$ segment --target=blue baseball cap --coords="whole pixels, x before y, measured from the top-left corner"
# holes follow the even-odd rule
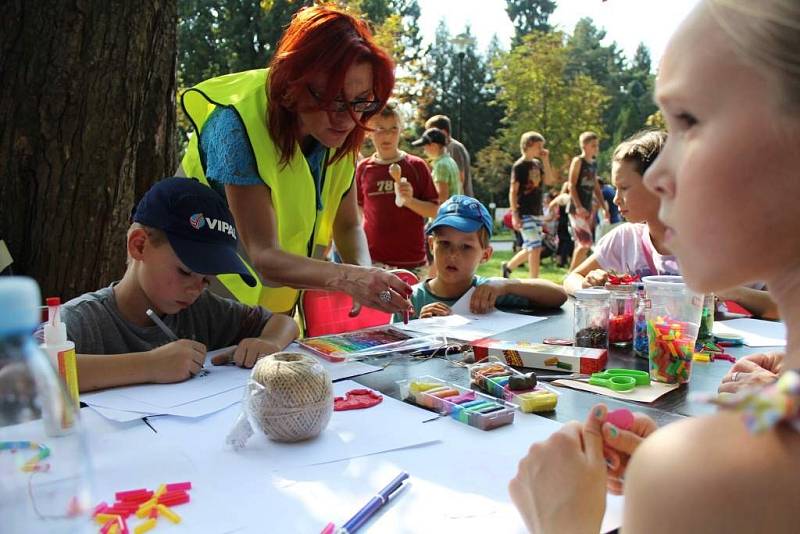
[[[256,285],[256,280],[237,252],[238,238],[232,215],[222,198],[214,191],[193,178],[171,177],[158,182],[151,187],[139,202],[133,214],[133,221],[163,231],[179,259],[192,271],[203,275],[238,274],[251,287]]]
[[[448,226],[463,232],[474,232],[483,227],[488,231],[489,238],[493,232],[493,221],[488,211],[481,202],[471,197],[463,195],[454,195],[440,206],[436,217],[428,226],[427,231],[429,235],[436,227]]]

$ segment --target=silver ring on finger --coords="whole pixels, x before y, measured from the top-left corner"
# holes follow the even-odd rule
[[[734,372],[731,377],[731,381],[734,382],[738,381],[739,376],[740,372],[736,371],[738,372]]]
[[[392,298],[392,296],[391,291],[387,289],[378,293],[378,299],[382,302],[387,303],[391,302]]]

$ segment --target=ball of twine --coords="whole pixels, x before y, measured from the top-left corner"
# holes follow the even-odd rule
[[[331,379],[327,371],[315,359],[301,354],[286,352],[280,352],[265,357],[259,360],[252,370],[248,408],[252,419],[271,440],[286,442],[295,442],[315,437],[327,426],[333,411],[333,392]]]

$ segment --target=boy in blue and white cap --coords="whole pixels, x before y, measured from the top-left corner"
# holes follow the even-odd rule
[[[453,312],[450,307],[474,286],[475,290],[470,299],[470,309],[472,313],[487,313],[497,306],[513,308],[544,307],[559,307],[566,301],[567,295],[561,286],[542,279],[521,279],[487,278],[475,275],[477,268],[491,258],[492,248],[489,243],[493,228],[492,219],[485,207],[475,198],[456,194],[440,206],[436,217],[427,228],[429,244],[437,275],[414,286],[411,301],[414,307],[413,319],[449,315]],[[394,321],[400,321],[402,317],[395,316]]]
[[[166,383],[184,380],[199,372],[204,363],[206,351],[238,344],[232,359],[238,366],[251,367],[260,356],[282,350],[298,336],[298,328],[291,318],[220,297],[206,290],[209,277],[218,274],[238,274],[250,285],[255,285],[255,279],[237,253],[237,235],[232,216],[221,198],[209,188],[192,179],[168,178],[155,184],[143,197],[136,208],[127,235],[127,269],[121,280],[95,292],[85,294],[66,303],[61,312],[69,337],[76,345],[79,385],[81,391],[147,382]],[[174,341],[146,315],[151,308],[179,340]]]

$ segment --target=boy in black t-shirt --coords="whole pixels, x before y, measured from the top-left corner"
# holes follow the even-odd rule
[[[508,278],[513,270],[527,261],[531,278],[537,278],[539,273],[542,237],[543,192],[545,186],[554,184],[554,177],[549,160],[549,151],[543,147],[545,140],[543,136],[536,132],[526,132],[521,137],[520,144],[521,158],[515,162],[512,168],[509,196],[513,227],[521,232],[523,237],[522,249],[508,262],[501,264],[503,276]]]

